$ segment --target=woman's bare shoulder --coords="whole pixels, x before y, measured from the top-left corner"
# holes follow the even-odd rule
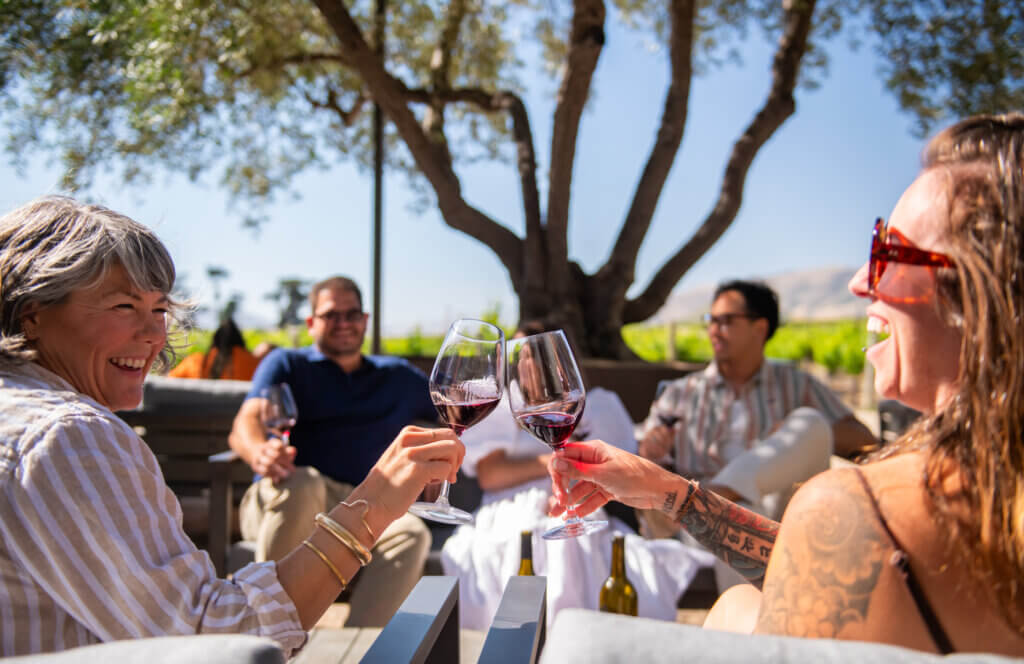
[[[856,468],[838,468],[821,474],[806,483],[797,491],[786,510],[766,574],[763,601],[758,623],[758,631],[809,637],[835,637],[853,630],[865,621],[870,598],[879,581],[891,546]]]

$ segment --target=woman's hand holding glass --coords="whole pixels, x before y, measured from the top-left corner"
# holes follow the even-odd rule
[[[474,319],[458,319],[451,325],[436,358],[429,381],[431,399],[441,419],[458,435],[491,413],[500,401],[505,385],[504,332],[495,325]],[[408,511],[422,518],[449,524],[466,524],[474,522],[470,513],[452,506],[448,500],[449,485],[450,481],[442,481],[439,494],[434,501],[415,502]]]
[[[571,349],[561,329],[513,339],[508,344],[509,405],[518,425],[557,453],[571,437],[584,411],[586,391]],[[566,522],[541,534],[546,539],[561,539],[575,537],[594,532],[607,526],[607,521],[578,519],[570,506]]]
[[[573,506],[578,515],[584,516],[594,512],[612,499],[638,509],[661,509],[667,501],[665,497],[674,491],[678,494],[679,488],[686,480],[661,468],[657,464],[598,440],[592,440],[585,443],[566,443],[549,462],[548,467],[555,489],[554,502],[549,513],[555,517]],[[564,489],[572,481],[576,481],[569,489]]]
[[[351,493],[345,502],[352,503],[360,499],[366,499],[371,507],[366,519],[376,537],[393,521],[406,513],[427,484],[455,481],[457,471],[465,455],[465,447],[450,428],[436,428],[430,429],[414,426],[406,426],[399,434],[369,472],[365,480]]]

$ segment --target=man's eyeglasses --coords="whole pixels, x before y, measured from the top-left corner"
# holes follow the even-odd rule
[[[343,312],[335,311],[330,311],[319,314],[315,314],[316,318],[333,325],[341,323],[342,321],[350,323],[357,323],[362,321],[366,315],[362,310],[356,309],[351,309]]]
[[[886,222],[881,218],[877,218],[874,225],[869,261],[868,290],[870,294],[875,295],[878,284],[890,263],[935,267],[953,267],[953,261],[943,253],[924,250],[916,247],[896,229],[888,229]]]
[[[748,319],[754,319],[759,317],[745,313],[729,313],[718,315],[713,315],[709,313],[705,313],[702,317],[702,321],[705,326],[709,328],[713,325],[723,328],[728,328],[736,320],[741,318]]]

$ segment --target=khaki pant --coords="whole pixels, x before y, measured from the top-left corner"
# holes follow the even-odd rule
[[[294,473],[276,486],[268,477],[253,484],[244,494],[239,511],[242,539],[256,542],[256,561],[280,560],[299,545],[314,529],[314,517],[319,512],[326,511],[347,498],[353,487],[322,475],[313,467],[297,467]],[[351,610],[346,624],[350,626],[383,626],[394,614],[420,578],[431,544],[431,533],[422,521],[407,513],[395,521],[382,533],[372,550],[373,560],[354,577],[350,600]]]

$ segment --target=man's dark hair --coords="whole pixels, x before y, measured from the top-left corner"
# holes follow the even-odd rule
[[[324,290],[328,289],[346,291],[352,292],[356,296],[362,309],[362,298],[360,290],[358,286],[352,279],[342,276],[333,276],[317,283],[312,286],[309,295],[309,299],[311,310],[311,315],[315,315],[315,308],[319,293]]]
[[[728,291],[735,291],[741,294],[744,299],[747,313],[755,318],[765,318],[769,325],[765,341],[771,338],[778,327],[779,321],[779,310],[778,297],[775,291],[764,282],[756,281],[732,280],[718,285],[713,295],[712,302],[718,299],[721,294]]]

